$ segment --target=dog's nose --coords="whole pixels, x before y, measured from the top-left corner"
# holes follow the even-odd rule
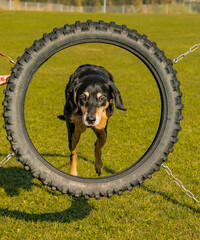
[[[89,124],[93,124],[96,120],[96,117],[94,116],[88,116],[87,115],[86,120]]]

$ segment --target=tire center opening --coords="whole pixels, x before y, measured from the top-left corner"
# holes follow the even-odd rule
[[[108,134],[106,143],[102,150],[102,160],[104,165],[104,169],[101,176],[108,176],[121,171],[127,168],[136,162],[147,150],[153,141],[156,135],[159,126],[161,113],[161,103],[159,89],[153,76],[147,67],[136,57],[132,54],[118,47],[104,44],[99,44],[91,43],[76,46],[63,50],[53,56],[46,62],[42,65],[33,78],[28,90],[25,103],[25,117],[26,127],[31,140],[39,153],[48,162],[60,170],[69,173],[70,161],[70,152],[68,146],[68,140],[66,124],[58,119],[57,116],[63,113],[65,101],[65,88],[70,76],[80,65],[87,63],[105,67],[113,75],[116,86],[120,90],[124,104],[127,109],[127,113],[114,108],[114,114],[109,120],[107,132]],[[91,128],[82,134],[77,148],[78,160],[78,176],[85,177],[97,177],[94,167],[94,144],[96,137]]]

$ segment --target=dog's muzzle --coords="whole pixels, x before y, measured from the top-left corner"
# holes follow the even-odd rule
[[[93,125],[94,124],[96,120],[96,116],[89,116],[89,114],[86,118],[87,123],[91,125]]]
[[[100,123],[101,117],[101,115],[100,117],[97,113],[94,115],[90,115],[86,114],[82,116],[84,117],[82,117],[84,125],[89,126],[89,127],[96,126]]]

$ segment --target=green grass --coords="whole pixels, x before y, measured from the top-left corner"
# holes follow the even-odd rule
[[[87,201],[82,199],[74,200],[68,196],[63,196],[57,192],[53,192],[47,187],[42,186],[38,180],[32,179],[31,175],[23,169],[22,165],[14,160],[10,160],[0,171],[0,239],[105,239],[199,239],[200,233],[200,209],[194,201],[186,196],[167,175],[164,170],[154,173],[153,178],[144,182],[144,186],[134,188],[132,192],[127,192],[122,195],[98,201],[91,199]],[[117,172],[129,166],[139,158],[151,144],[157,130],[160,116],[160,103],[158,90],[150,73],[138,59],[129,53],[116,47],[102,44],[86,44],[67,49],[57,54],[42,66],[34,77],[26,96],[25,115],[28,132],[35,146],[44,158],[63,171],[69,171],[69,151],[67,145],[67,132],[65,123],[56,119],[57,115],[62,114],[64,102],[64,89],[70,75],[80,64],[89,63],[101,65],[108,69],[113,75],[116,83],[121,92],[127,112],[121,112],[115,109],[113,117],[109,120],[108,133],[108,139],[102,153],[104,165],[103,176]],[[165,51],[167,57],[172,59],[184,52],[200,40],[199,22],[200,15],[124,15],[40,13],[8,12],[0,12],[0,51],[8,54],[14,59],[23,54],[25,48],[31,46],[34,40],[40,38],[44,32],[50,32],[55,27],[61,27],[67,23],[73,23],[78,20],[84,21],[88,19],[110,21],[114,21],[118,24],[125,24],[130,28],[137,29],[139,33],[148,35],[149,39],[158,43],[159,48]],[[200,182],[199,175],[200,139],[199,135],[200,115],[199,103],[200,99],[199,65],[200,59],[200,51],[198,50],[174,66],[178,71],[178,78],[181,82],[181,88],[184,106],[182,126],[183,130],[179,134],[179,141],[175,146],[173,154],[170,153],[168,165],[174,173],[195,196],[200,200],[199,186]],[[95,177],[94,168],[94,145],[95,137],[92,131],[88,130],[82,135],[78,150],[78,171],[80,176]],[[3,159],[9,152],[9,144],[6,140],[6,132],[1,127],[0,134],[1,143],[0,152],[0,158]],[[10,64],[0,58],[0,74],[8,74],[10,70]],[[0,102],[3,102],[3,92],[0,96]],[[0,125],[3,126],[3,118],[0,118]]]

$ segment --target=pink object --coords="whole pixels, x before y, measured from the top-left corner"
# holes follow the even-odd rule
[[[0,85],[3,85],[7,83],[7,80],[6,82],[7,78],[11,75],[0,75]]]

